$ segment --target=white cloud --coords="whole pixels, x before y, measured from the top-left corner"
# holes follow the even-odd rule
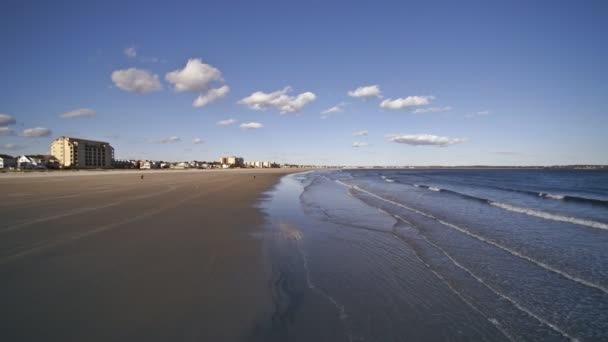
[[[172,136],[172,137],[165,138],[160,140],[159,143],[163,143],[178,142],[182,140],[180,138],[176,136]]]
[[[131,46],[124,49],[124,51],[123,51],[126,56],[130,58],[133,58],[137,56],[137,50],[135,46]]]
[[[230,125],[236,122],[237,120],[230,118],[228,119],[222,120],[217,122],[217,125]]]
[[[269,93],[266,93],[259,91],[253,93],[249,96],[240,100],[238,103],[246,105],[251,109],[258,110],[262,110],[268,108],[275,108],[279,109],[281,113],[290,113],[299,111],[307,104],[315,100],[317,96],[311,92],[305,92],[295,96],[286,95],[291,91],[291,87],[285,87],[284,89]]]
[[[436,97],[432,96],[409,96],[405,98],[387,99],[381,102],[380,107],[386,109],[396,110],[401,109],[405,109],[410,107],[426,105]]]
[[[320,113],[323,114],[330,114],[342,112],[345,111],[339,106],[341,105],[336,105]]]
[[[491,114],[491,111],[489,110],[482,110],[484,111],[480,111],[473,113],[467,114],[466,117],[471,118],[471,117],[482,116],[486,116]]]
[[[0,126],[0,136],[11,136],[15,134],[15,132],[7,127],[5,126]]]
[[[381,92],[379,85],[372,85],[368,86],[365,86],[359,87],[352,91],[348,91],[348,95],[352,97],[362,98],[366,98],[373,97],[380,98],[382,97]]]
[[[199,95],[199,97],[194,100],[193,105],[195,107],[202,107],[212,102],[222,98],[226,96],[230,90],[228,86],[226,85],[219,88],[210,89],[207,93]]]
[[[427,134],[409,134],[407,135],[391,135],[387,136],[387,140],[398,143],[416,146],[422,145],[441,146],[446,146],[464,142],[465,139],[445,137]]]
[[[448,111],[452,109],[450,106],[447,106],[443,107],[435,107],[417,108],[417,109],[412,112],[414,113],[424,113],[437,112],[441,112]]]
[[[96,114],[95,110],[87,108],[79,108],[81,109],[77,109],[66,112],[60,115],[63,118],[68,118],[87,117],[92,117],[96,115]]]
[[[133,68],[114,71],[111,76],[112,80],[116,86],[123,90],[142,94],[163,89],[158,78],[158,75],[152,74],[149,71]]]
[[[189,59],[186,65],[183,69],[170,72],[166,74],[165,79],[174,85],[175,91],[180,92],[190,91],[195,92],[204,91],[209,88],[211,83],[214,81],[219,81],[223,82],[222,76],[220,70],[208,64],[203,63],[200,59]]]
[[[200,144],[204,142],[202,139],[198,138],[194,138],[192,142],[194,144]]]
[[[334,114],[344,112],[344,106],[348,105],[348,103],[344,102],[342,102],[320,113],[322,114],[320,118],[325,119],[329,117]]]
[[[369,146],[369,144],[364,142],[353,142],[352,147],[355,147],[356,148]]]
[[[25,137],[44,137],[48,136],[52,134],[52,132],[50,129],[41,127],[37,127],[35,128],[23,129],[22,135]]]
[[[357,131],[353,133],[353,136],[367,136],[368,134],[368,130],[360,130],[362,131]]]
[[[16,121],[12,116],[5,114],[0,114],[0,126],[5,126],[12,125],[16,123]]]
[[[240,128],[248,130],[249,129],[258,129],[263,127],[264,126],[260,123],[254,122],[250,122],[248,123],[244,123],[240,125]]]
[[[11,143],[7,143],[7,144],[0,145],[0,148],[6,150],[15,150],[22,149],[23,147],[23,146]]]

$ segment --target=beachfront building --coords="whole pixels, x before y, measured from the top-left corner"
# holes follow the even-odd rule
[[[246,166],[252,168],[272,168],[279,167],[279,165],[273,162],[267,161],[249,161],[245,163]]]
[[[236,167],[243,167],[244,165],[244,159],[240,157],[231,156],[229,157],[221,157],[220,160],[220,164],[225,168]],[[224,167],[224,165],[227,165],[227,167]]]
[[[39,168],[39,160],[36,159],[25,155],[22,155],[16,158],[16,164],[17,168],[22,169],[28,169]]]
[[[9,155],[1,154],[0,157],[0,169],[7,168],[12,168],[16,167],[16,159],[13,157]]]
[[[111,168],[114,157],[114,149],[109,143],[105,142],[62,136],[53,141],[51,145],[51,154],[59,160],[60,167],[65,168]]]

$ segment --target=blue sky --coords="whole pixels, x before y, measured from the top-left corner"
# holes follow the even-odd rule
[[[0,15],[0,154],[47,153],[51,141],[62,134],[112,142],[117,157],[170,160],[216,160],[220,155],[235,154],[250,160],[274,160],[280,162],[360,165],[437,165],[608,164],[608,39],[608,4],[604,1],[363,1],[359,2],[219,1],[168,2],[154,5],[144,2],[4,1]],[[233,125],[218,125],[218,121],[234,119]],[[339,112],[322,114],[338,104]],[[200,95],[203,106],[193,105]]]

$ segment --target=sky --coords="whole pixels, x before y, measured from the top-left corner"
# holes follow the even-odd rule
[[[169,160],[215,160],[224,155],[237,155],[249,160],[266,160],[284,163],[340,165],[511,165],[608,164],[608,1],[289,1],[167,1],[163,3],[128,1],[8,1],[3,2],[0,18],[0,152],[12,155],[49,153],[52,140],[63,135],[111,142],[117,158]]]

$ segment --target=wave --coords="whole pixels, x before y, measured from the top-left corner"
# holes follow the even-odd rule
[[[396,182],[395,181],[395,180],[385,177],[387,176],[382,175],[381,178],[387,182],[392,183]]]
[[[420,188],[426,189],[429,190],[438,192],[442,191],[442,189],[435,187],[427,185],[421,184],[413,184],[413,186]]]
[[[592,198],[570,195],[538,191],[509,188],[492,186],[488,186],[488,187],[504,191],[520,193],[545,199],[558,200],[562,201],[575,202],[586,204],[605,206],[608,206],[608,200],[604,200]]]
[[[473,238],[502,250],[512,255],[528,261],[546,270],[560,275],[565,278],[588,287],[594,288],[608,294],[608,288],[584,279],[571,275],[564,271],[558,269],[519,252],[510,248],[493,241],[466,229],[436,217],[430,214],[376,194],[360,187],[356,185],[352,185],[338,180],[335,182],[347,187],[367,194],[375,198],[431,219],[447,227]]]
[[[600,229],[608,230],[608,224],[600,222],[589,220],[555,214],[522,207],[515,206],[498,202],[494,202],[490,201],[489,204],[509,211],[525,214],[531,216],[562,222],[572,223],[574,224],[587,226]]]
[[[509,204],[493,201],[485,198],[477,197],[451,190],[437,188],[426,185],[415,184],[416,187],[452,194],[467,199],[473,200],[487,204],[509,211],[554,221],[562,222],[585,226],[599,229],[608,230],[608,224],[601,222],[557,214],[528,208],[520,207]],[[554,196],[550,198],[555,198],[561,195],[544,194]]]
[[[559,195],[548,193],[539,192],[538,195],[540,197],[552,199],[561,200],[565,199],[566,196],[564,195]]]
[[[571,341],[577,341],[579,340],[571,336],[555,324],[554,324],[534,313],[529,309],[525,307],[514,299],[489,284],[479,276],[456,260],[445,250],[436,244],[432,242],[425,236],[421,235],[422,239],[440,252],[450,260],[452,264],[461,269],[496,295],[509,302],[521,311],[525,313],[539,322],[549,327]],[[510,340],[514,340],[507,332],[503,330],[499,322],[495,319],[487,319],[490,321]],[[428,268],[432,270],[429,264],[424,261],[419,257],[419,258]],[[487,318],[479,309],[474,308],[485,317]],[[457,295],[462,299],[465,297],[459,293]],[[403,220],[400,216],[395,215],[397,219]],[[440,279],[444,278],[433,271]],[[451,289],[453,287],[448,284]],[[468,301],[464,301],[470,305]]]

